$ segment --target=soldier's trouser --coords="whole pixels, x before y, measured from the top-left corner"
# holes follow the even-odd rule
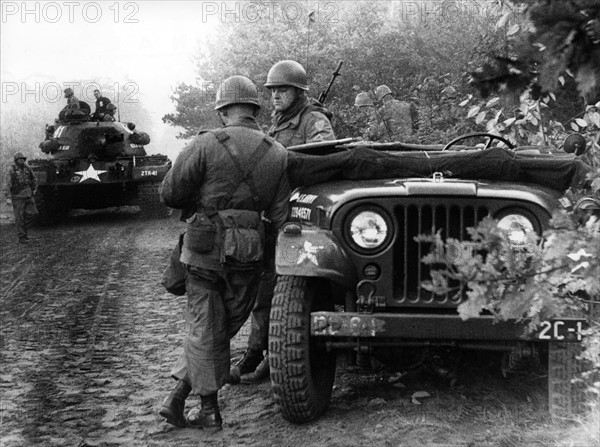
[[[248,348],[259,351],[267,350],[268,342],[269,320],[271,307],[271,303],[274,293],[274,289],[276,278],[276,274],[274,268],[272,270],[264,271],[261,276],[255,305],[252,310],[251,319],[251,329],[248,341]]]
[[[12,197],[12,202],[18,238],[22,238],[27,236],[27,229],[32,220],[38,215],[38,211],[35,202],[33,198],[16,198]]]
[[[254,304],[260,273],[252,272],[217,272],[189,266],[186,284],[188,299],[188,330],[184,342],[184,350],[172,372],[172,376],[178,379],[183,379],[187,373],[194,392],[201,395],[209,395],[217,392],[229,379],[230,357],[230,340],[239,330],[247,319]]]

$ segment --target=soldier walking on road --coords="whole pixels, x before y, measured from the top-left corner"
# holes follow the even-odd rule
[[[387,85],[381,85],[377,87],[375,92],[378,100],[383,102],[380,110],[386,125],[393,135],[394,140],[401,141],[407,137],[412,135],[416,122],[416,109],[414,105],[405,101],[400,101],[394,98],[390,89]]]
[[[306,71],[300,63],[290,60],[277,62],[269,71],[265,85],[270,90],[274,109],[272,116],[272,126],[267,133],[286,147],[308,143],[336,139],[328,117],[331,113],[317,101],[307,96],[308,86]],[[231,370],[231,383],[253,383],[261,381],[269,376],[268,358],[262,354],[267,349],[269,318],[275,283],[274,253],[276,234],[272,227],[268,227],[267,238],[269,250],[267,267],[262,275],[255,307],[252,311],[251,324],[247,350],[243,357]]]
[[[29,243],[28,231],[28,227],[32,220],[39,214],[34,199],[38,185],[36,176],[26,162],[26,157],[21,151],[14,154],[14,164],[10,165],[5,180],[4,191],[7,199],[11,198],[14,212],[18,238],[21,243]]]
[[[218,391],[230,378],[230,339],[237,333],[248,317],[254,304],[264,259],[264,226],[260,216],[263,212],[276,229],[285,222],[290,191],[287,176],[287,152],[283,146],[262,133],[255,119],[260,108],[256,86],[245,76],[234,76],[225,80],[217,91],[215,108],[224,124],[223,128],[201,132],[180,154],[162,184],[161,195],[166,205],[179,209],[195,209],[188,216],[180,261],[187,266],[186,288],[188,296],[188,328],[183,352],[171,374],[178,380],[176,387],[163,403],[159,413],[168,423],[181,427],[189,426],[211,430],[222,429],[222,421],[218,404]],[[184,418],[185,399],[192,390],[201,396],[201,408],[192,409]]]

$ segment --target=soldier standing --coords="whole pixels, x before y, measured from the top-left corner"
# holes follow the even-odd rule
[[[248,317],[254,304],[262,266],[264,247],[264,231],[261,212],[278,228],[286,219],[290,191],[287,176],[287,152],[283,146],[262,133],[255,119],[260,108],[256,86],[245,76],[232,76],[223,82],[217,92],[215,108],[225,127],[200,133],[180,154],[162,184],[161,195],[167,206],[188,210],[191,204],[195,212],[188,217],[181,258],[187,269],[186,289],[188,296],[188,330],[184,343],[184,351],[171,375],[178,380],[175,388],[163,403],[159,413],[169,423],[180,427],[189,426],[212,430],[221,430],[222,421],[218,405],[218,390],[229,381],[230,351],[230,338],[236,334]],[[184,418],[185,400],[191,390],[200,395],[201,409],[192,409]]]
[[[328,117],[331,113],[317,101],[307,97],[308,86],[306,71],[300,63],[292,60],[285,60],[274,64],[268,73],[265,85],[270,91],[274,109],[272,116],[272,125],[267,134],[286,147],[302,144],[336,139]],[[248,348],[242,359],[231,369],[231,383],[253,383],[265,379],[269,374],[268,358],[262,352],[267,349],[269,318],[275,282],[274,250],[276,234],[271,227],[267,234],[268,245],[272,250],[268,256],[268,264],[262,276],[255,307],[252,311],[251,326],[248,342]]]
[[[400,141],[413,134],[415,123],[413,119],[417,113],[414,105],[405,101],[399,101],[394,98],[390,89],[387,85],[379,85],[375,92],[378,100],[383,102],[380,110],[386,125],[392,133],[394,140]]]
[[[366,126],[360,135],[367,141],[381,142],[388,141],[389,133],[387,132],[385,124],[381,120],[377,110],[371,98],[367,92],[360,92],[355,99],[355,106],[358,107],[361,112],[362,118],[362,122],[366,121]]]
[[[313,142],[336,139],[328,116],[332,115],[320,103],[313,99],[309,99],[307,95],[308,88],[306,71],[300,63],[290,60],[285,60],[277,63],[270,69],[265,86],[270,90],[274,109],[272,116],[272,126],[267,133],[286,147]]]
[[[30,240],[28,236],[28,227],[32,220],[39,214],[34,199],[38,186],[36,177],[32,170],[26,163],[26,156],[20,152],[14,154],[14,164],[10,165],[6,177],[6,182],[4,188],[6,198],[11,198],[14,212],[18,238],[20,243],[28,243]]]

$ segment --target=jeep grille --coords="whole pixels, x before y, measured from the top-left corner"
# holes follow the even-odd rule
[[[425,290],[421,286],[422,281],[429,279],[431,267],[422,263],[421,259],[430,252],[431,243],[414,241],[415,236],[422,234],[432,234],[440,230],[443,241],[449,237],[461,240],[468,240],[467,228],[472,227],[486,216],[491,211],[483,205],[460,203],[412,203],[396,206],[394,210],[398,227],[396,229],[397,238],[394,245],[394,268],[395,272],[393,280],[394,296],[398,303],[420,305],[418,304],[455,305],[459,303],[460,299],[452,300],[452,293],[445,296],[435,295]],[[469,254],[460,253],[456,250],[449,253],[439,252],[440,260],[447,258],[454,259],[458,256],[464,256]],[[432,266],[439,269],[442,264]],[[451,286],[459,286],[458,283]]]

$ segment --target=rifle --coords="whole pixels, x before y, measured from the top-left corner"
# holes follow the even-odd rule
[[[323,104],[336,78],[336,77],[340,75],[340,70],[343,64],[343,62],[344,61],[340,60],[336,69],[332,74],[332,77],[326,89],[322,91],[318,98],[318,101],[322,104]]]

